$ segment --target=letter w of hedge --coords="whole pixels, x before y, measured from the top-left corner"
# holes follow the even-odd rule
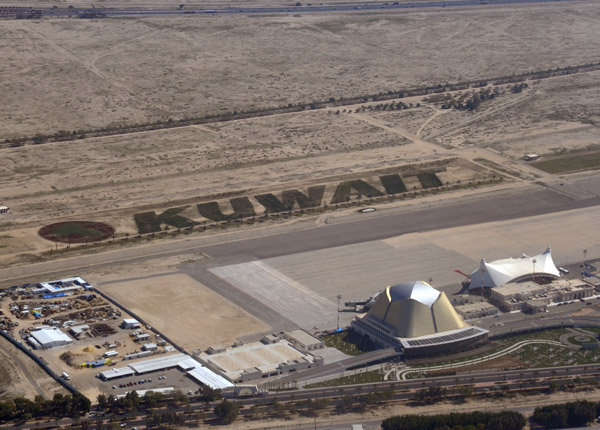
[[[306,209],[320,206],[324,194],[325,186],[308,187],[308,197],[297,189],[287,190],[283,191],[281,201],[271,193],[253,196],[262,206],[264,206],[267,212],[274,213],[288,211],[292,210],[296,201],[301,209]]]
[[[155,232],[161,231],[161,224],[166,224],[178,228],[182,228],[197,225],[198,223],[178,214],[189,207],[187,206],[181,206],[183,207],[172,208],[168,209],[159,215],[157,215],[154,211],[134,214],[134,219],[140,234]]]

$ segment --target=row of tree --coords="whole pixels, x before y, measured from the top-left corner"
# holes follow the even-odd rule
[[[57,418],[82,416],[89,412],[91,404],[90,400],[81,394],[65,395],[57,393],[51,400],[47,400],[40,396],[36,396],[33,401],[22,397],[0,402],[0,422],[17,421],[26,421],[34,418],[49,417]]]
[[[190,398],[180,391],[177,390],[171,393],[165,394],[159,392],[147,391],[143,396],[139,396],[135,390],[128,393],[123,397],[117,398],[112,395],[99,394],[97,397],[99,407],[103,410],[116,413],[124,412],[128,412],[151,409],[160,406],[169,406],[184,405],[190,403]],[[193,400],[197,402],[209,402],[217,400],[221,398],[221,391],[213,389],[207,386],[203,386],[196,394]]]
[[[444,414],[427,416],[421,415],[411,415],[395,416],[384,420],[381,426],[383,430],[456,430],[460,429],[465,430],[521,430],[526,424],[526,419],[522,414],[512,411],[503,411],[498,413],[485,413],[481,412]]]
[[[112,125],[90,130],[75,130],[71,132],[63,130],[49,134],[37,134],[33,137],[7,138],[4,143],[13,147],[17,147],[30,142],[40,144],[49,141],[53,142],[87,138],[88,135],[94,137],[153,130],[223,121],[236,120],[276,114],[297,112],[309,109],[315,109],[330,106],[332,102],[337,105],[347,105],[365,102],[424,95],[481,87],[489,83],[485,81],[478,81],[474,80],[452,83],[447,83],[429,86],[383,92],[361,96],[331,97],[327,100],[308,102],[302,102],[275,107],[254,108],[243,111],[220,112],[196,117],[181,118],[177,120],[170,118],[145,123],[125,125]],[[522,82],[525,79],[541,79],[554,76],[566,75],[582,71],[597,70],[600,66],[600,62],[538,71],[533,71],[493,78],[489,80],[494,85]]]
[[[596,417],[600,415],[600,402],[590,402],[584,400],[562,404],[558,404],[540,407],[535,408],[532,420],[535,424],[547,429],[554,429],[586,426],[596,420]]]

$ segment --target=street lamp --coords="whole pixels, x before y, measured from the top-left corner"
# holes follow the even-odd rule
[[[585,268],[586,254],[587,256],[587,249],[584,249],[583,252],[584,257],[583,262]]]
[[[535,258],[533,260],[532,258],[533,268],[533,282],[535,282],[535,265],[537,261]]]
[[[338,303],[337,322],[337,327],[338,331],[340,327],[339,323],[340,305],[340,301],[342,297],[339,293],[337,296]]]

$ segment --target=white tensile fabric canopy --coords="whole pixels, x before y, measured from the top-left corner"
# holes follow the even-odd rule
[[[537,274],[552,275],[560,278],[560,274],[553,261],[550,246],[544,252],[538,255],[531,257],[524,255],[520,258],[514,259],[511,258],[499,260],[489,263],[482,259],[480,266],[477,270],[471,273],[471,281],[469,289],[484,287],[495,287],[505,284],[523,276]]]

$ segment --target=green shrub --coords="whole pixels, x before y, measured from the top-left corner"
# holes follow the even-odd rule
[[[233,198],[229,200],[233,210],[233,213],[229,214],[225,214],[221,211],[219,203],[215,201],[198,204],[197,209],[202,217],[215,221],[228,221],[232,219],[239,219],[239,218],[255,216],[254,208],[248,197],[240,197],[238,198]]]
[[[357,192],[364,197],[369,197],[383,196],[383,193],[369,184],[362,180],[354,180],[340,183],[337,187],[333,197],[331,201],[331,204],[346,202],[350,195],[353,188]]]
[[[426,189],[438,187],[443,186],[443,184],[437,176],[435,172],[420,172],[417,177],[423,188]]]
[[[190,206],[181,206],[183,207],[171,208],[166,210],[158,216],[154,211],[134,214],[134,219],[140,234],[155,232],[161,231],[161,225],[166,224],[178,228],[182,228],[197,225],[198,223],[178,214]]]
[[[268,194],[256,195],[254,196],[259,203],[264,206],[266,211],[270,213],[279,213],[288,210],[282,203],[279,199],[277,199],[273,194],[269,193]]]
[[[284,190],[282,193],[282,205],[288,209],[293,209],[294,204],[296,201],[301,209],[305,209],[320,206],[322,201],[324,192],[326,187],[323,185],[308,188],[308,197],[304,194],[297,190]]]
[[[406,187],[401,178],[397,173],[392,175],[386,175],[379,178],[386,191],[387,194],[396,194],[403,193],[407,191]]]
[[[463,429],[468,426],[473,426],[476,428],[484,428],[487,430],[521,430],[526,424],[526,419],[522,414],[512,411],[504,411],[496,413],[475,411],[470,413],[455,413],[435,415],[414,415],[394,416],[383,421],[381,426],[382,430],[417,430],[454,429]]]

